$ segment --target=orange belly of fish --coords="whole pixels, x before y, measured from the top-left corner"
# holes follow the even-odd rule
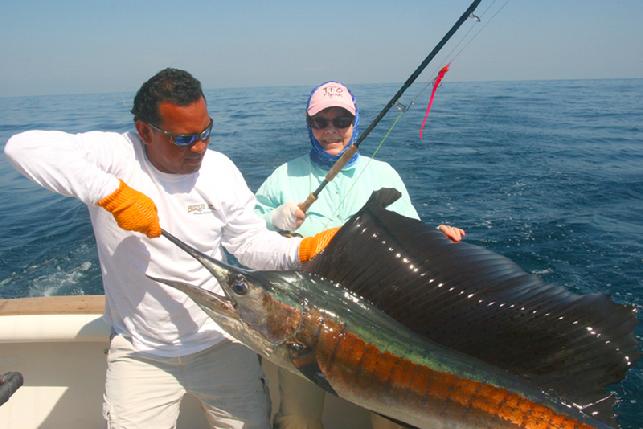
[[[329,383],[340,396],[366,408],[423,428],[511,428],[546,429],[591,429],[591,427],[513,392],[488,384],[459,377],[451,373],[440,372],[375,347],[358,336],[344,330],[342,325],[333,325],[318,315],[309,314],[299,335],[301,341],[312,346],[317,364]]]

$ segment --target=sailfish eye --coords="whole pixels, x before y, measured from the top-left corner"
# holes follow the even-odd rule
[[[233,281],[231,288],[234,293],[238,295],[243,295],[247,294],[248,290],[248,286],[247,285],[243,279],[237,279]]]

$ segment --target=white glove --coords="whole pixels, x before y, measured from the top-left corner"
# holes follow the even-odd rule
[[[294,231],[302,224],[305,218],[305,213],[300,209],[296,203],[292,202],[287,202],[280,206],[273,211],[271,218],[272,224],[277,228],[283,231]]]

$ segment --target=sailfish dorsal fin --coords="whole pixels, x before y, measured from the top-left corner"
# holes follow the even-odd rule
[[[558,286],[544,283],[539,277],[527,273],[509,259],[484,248],[467,243],[452,243],[439,232],[419,221],[389,211],[384,208],[400,196],[394,189],[383,189],[374,193],[367,204],[345,224],[324,252],[306,266],[305,271],[319,274],[338,282],[372,302],[377,307],[406,326],[438,343],[518,375],[546,393],[576,406],[606,423],[614,424],[613,406],[615,399],[605,392],[608,385],[620,381],[640,355],[633,331],[637,321],[632,307],[616,304],[603,294],[578,295]]]

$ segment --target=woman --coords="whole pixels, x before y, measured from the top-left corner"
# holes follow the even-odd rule
[[[359,133],[359,111],[352,94],[342,83],[329,81],[313,89],[307,103],[307,124],[311,148],[309,154],[294,159],[278,167],[265,181],[256,193],[257,203],[256,211],[264,217],[269,228],[279,230],[296,232],[306,237],[334,226],[341,226],[366,203],[372,192],[384,187],[395,188],[403,195],[387,208],[407,217],[419,218],[400,176],[388,163],[362,156],[357,152],[321,193],[305,214],[297,204],[305,200],[324,179],[330,167],[355,141]],[[281,395],[280,407],[275,417],[275,429],[321,429],[324,400],[324,392],[313,384],[284,370],[279,369],[279,384]],[[464,230],[440,224],[439,229],[453,241],[460,241],[464,235]],[[395,424],[373,413],[370,418],[375,429],[399,427]]]

